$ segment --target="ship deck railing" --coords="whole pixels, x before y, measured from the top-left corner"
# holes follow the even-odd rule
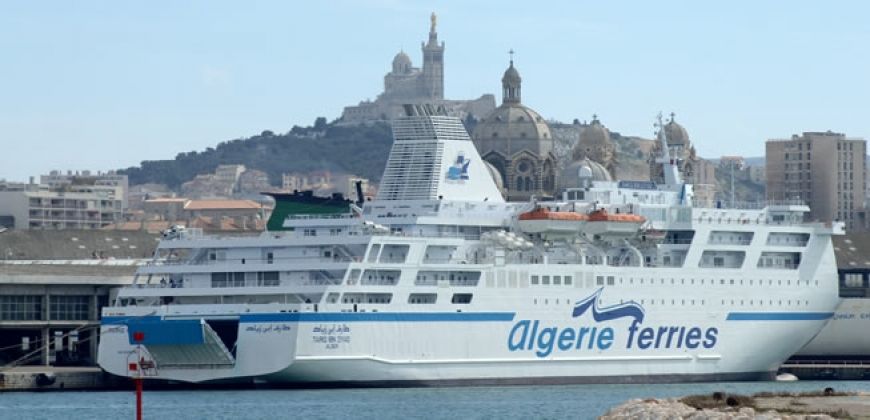
[[[300,257],[277,257],[269,259],[265,258],[260,259],[254,258],[244,258],[217,260],[153,260],[148,262],[146,266],[176,266],[185,265],[208,266],[231,265],[245,265],[249,264],[262,265],[270,265],[283,263],[304,262],[317,262],[330,263],[353,262],[362,262],[362,256],[345,257],[341,256],[324,257],[320,256],[302,256]]]
[[[791,200],[769,200],[747,201],[739,201],[731,202],[726,200],[714,201],[712,209],[719,210],[759,210],[773,206],[805,206],[806,204],[803,200],[797,199],[793,199]],[[692,203],[692,206],[696,208],[711,208],[705,200],[700,200]]]
[[[291,214],[286,216],[285,220],[306,220],[329,219],[354,219],[359,217],[352,213],[337,213],[335,214]]]

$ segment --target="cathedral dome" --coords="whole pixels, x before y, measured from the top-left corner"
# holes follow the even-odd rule
[[[485,117],[476,125],[472,137],[482,143],[492,144],[493,148],[502,152],[506,156],[510,156],[524,149],[543,156],[552,150],[552,142],[550,129],[545,120],[535,111],[523,105],[516,103],[502,105]],[[509,142],[510,150],[505,150]],[[497,143],[500,147],[494,147]]]
[[[512,61],[502,78],[503,100],[502,104],[478,122],[472,133],[473,142],[483,158],[491,163],[499,170],[504,188],[504,194],[509,200],[524,201],[533,196],[553,196],[556,183],[556,158],[553,152],[554,144],[549,126],[539,114],[521,103],[521,79]]]
[[[605,126],[601,124],[597,117],[593,116],[593,120],[590,124],[583,128],[580,134],[578,142],[572,150],[572,156],[573,160],[579,160],[587,157],[591,154],[597,153],[604,148],[612,148],[611,136],[609,131]]]
[[[664,126],[666,138],[669,145],[678,145],[689,146],[690,144],[688,133],[683,126],[675,122],[673,113],[671,115],[671,120]]]
[[[504,186],[503,177],[499,170],[491,163],[484,160],[483,162],[496,185],[499,191],[504,191]]]
[[[402,74],[409,73],[412,66],[412,63],[409,56],[403,51],[400,51],[394,58],[392,64],[393,73]]]
[[[577,188],[586,187],[583,182],[587,179],[593,181],[613,181],[612,177],[608,170],[600,163],[587,159],[583,159],[574,162],[563,169],[559,178],[560,190],[571,188]]]

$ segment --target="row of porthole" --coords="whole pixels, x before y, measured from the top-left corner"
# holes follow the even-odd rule
[[[615,285],[615,278],[609,276],[606,280],[606,285],[612,286]],[[605,285],[605,279],[599,276],[596,280],[596,285],[601,286]],[[738,285],[734,279],[729,279],[727,285]],[[719,279],[719,285],[726,285],[726,279]],[[764,280],[757,280],[757,286],[764,286]],[[649,285],[656,285],[655,279],[649,279]],[[709,286],[715,286],[716,284],[715,280],[709,280]],[[755,280],[750,279],[748,285],[751,286],[755,285]],[[658,284],[663,285],[665,284],[665,278],[660,279]],[[629,278],[628,284],[633,285],[634,283],[634,278]],[[671,278],[669,283],[672,285],[676,285],[675,279]],[[773,279],[768,279],[768,286],[773,286]],[[777,286],[783,286],[783,282],[781,279],[777,281]],[[623,278],[619,278],[619,285],[625,284]],[[685,279],[680,279],[680,285],[686,285]],[[690,279],[689,285],[695,285],[695,279]],[[795,286],[801,286],[801,280],[796,280]],[[639,282],[640,285],[644,285],[644,279],[640,277]],[[739,285],[743,286],[745,281],[744,279],[739,280]],[[700,285],[705,285],[705,279],[700,279]],[[791,286],[791,280],[786,280],[786,286]],[[810,280],[803,281],[807,287],[809,286]],[[818,280],[815,280],[815,286],[818,286]]]
[[[572,303],[571,299],[564,299],[564,303],[569,305],[573,304]],[[543,299],[542,304],[545,305],[549,305],[549,299]],[[560,299],[556,298],[554,301],[555,306],[560,304]],[[533,303],[534,305],[538,305],[538,301],[539,302],[537,298],[533,298]]]
[[[695,306],[696,302],[702,306],[706,305],[706,300],[703,299],[699,300],[691,299],[689,300],[681,299],[679,305],[686,306],[688,301],[689,306]],[[654,299],[647,300],[642,298],[639,303],[642,305],[649,303],[649,305],[655,305],[657,301]],[[740,306],[745,306],[745,300],[738,300],[740,301],[731,300],[730,303],[732,306],[736,306],[738,301]],[[756,301],[751,299],[749,301],[749,306],[754,306],[757,301],[758,306],[763,306],[763,300]],[[671,306],[677,306],[676,299],[671,299]],[[549,299],[543,299],[543,305],[549,305]],[[659,300],[661,306],[667,304],[665,299]],[[569,305],[572,304],[571,299],[565,299],[564,302]],[[560,305],[560,299],[554,299],[555,305]],[[794,300],[795,305],[800,305],[802,301],[798,300]],[[538,299],[534,297],[533,304],[538,305]],[[792,300],[787,300],[787,306],[792,306]],[[803,300],[804,305],[809,305],[809,300]],[[773,300],[769,300],[769,306],[774,306]],[[778,300],[778,305],[783,307],[782,300]],[[720,302],[723,306],[727,303],[724,299]],[[624,300],[620,300],[620,304],[626,303]]]

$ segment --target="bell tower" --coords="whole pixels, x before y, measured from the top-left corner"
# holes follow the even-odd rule
[[[432,13],[428,43],[422,43],[423,63],[422,76],[420,80],[419,92],[421,96],[431,99],[443,99],[444,97],[444,43],[438,44],[437,33],[436,29],[437,19],[435,13]]]

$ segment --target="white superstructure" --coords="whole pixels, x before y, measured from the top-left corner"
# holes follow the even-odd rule
[[[830,235],[842,233],[842,225],[802,224],[806,205],[779,204],[757,209],[694,208],[691,188],[674,173],[667,185],[638,182],[587,183],[587,187],[566,191],[559,202],[505,203],[459,119],[436,115],[427,107],[408,108],[409,117],[394,122],[394,143],[377,198],[343,212],[317,215],[289,212],[281,230],[272,230],[257,238],[214,238],[192,230],[175,232],[160,243],[154,263],[140,269],[136,285],[121,290],[114,305],[103,310],[99,364],[110,373],[194,382],[235,380],[357,385],[379,384],[584,382],[738,380],[769,378],[779,364],[808,342],[830,318],[838,302],[836,269]]]

